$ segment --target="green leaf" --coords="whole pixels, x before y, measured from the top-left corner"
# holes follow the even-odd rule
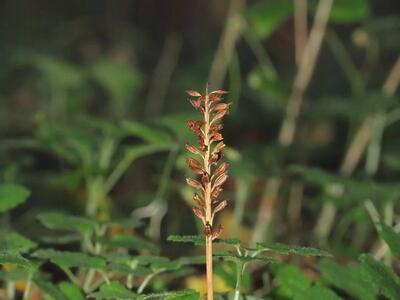
[[[22,267],[27,268],[31,267],[31,263],[25,258],[21,256],[18,252],[14,251],[0,251],[0,264],[5,264],[7,263],[17,265]]]
[[[205,238],[204,236],[196,235],[185,235],[187,236],[179,235],[170,235],[167,239],[168,241],[175,242],[188,243],[192,243],[196,245],[197,246],[201,246],[205,244]],[[212,242],[215,243],[233,245],[240,245],[240,240],[236,238],[225,238],[223,239],[217,239]]]
[[[225,261],[238,262],[247,263],[253,261],[262,261],[266,263],[278,263],[278,261],[272,257],[260,255],[254,256],[238,256],[233,254],[229,252],[225,252],[220,251],[219,253],[215,253],[213,256],[214,258],[221,259]]]
[[[90,295],[88,296],[97,300],[122,300],[137,299],[135,295],[119,282],[112,282],[109,284],[104,284],[101,286],[99,291]]]
[[[38,218],[41,223],[45,226],[50,229],[62,230],[77,231],[83,234],[91,231],[95,228],[96,224],[95,222],[89,219],[82,217],[73,216],[68,214],[55,212],[48,212],[39,214],[37,218]]]
[[[35,277],[33,281],[38,287],[40,289],[47,295],[51,297],[51,299],[58,300],[68,300],[62,292],[54,285],[49,281],[46,281],[38,277]]]
[[[339,300],[343,299],[338,296],[332,291],[327,288],[320,286],[314,286],[302,293],[297,294],[294,298],[294,300]]]
[[[257,249],[260,250],[265,251],[269,251],[282,254],[291,254],[303,256],[310,256],[327,257],[331,257],[332,255],[327,252],[323,250],[308,247],[292,246],[276,243],[278,244],[257,243]]]
[[[350,23],[359,22],[365,20],[370,14],[369,0],[350,0],[352,1],[344,0],[334,0],[330,15],[330,21],[337,23]],[[319,1],[313,1],[310,5],[310,9],[312,13],[315,13],[316,8]]]
[[[371,282],[366,280],[366,271],[363,265],[351,266],[341,266],[337,264],[331,260],[325,259],[320,262],[320,270],[322,274],[322,278],[335,287],[342,290],[346,292],[357,299],[362,300],[373,300],[377,298],[378,291],[378,287]]]
[[[55,264],[63,268],[77,267],[86,268],[103,269],[106,267],[106,263],[104,259],[99,257],[90,256],[83,253],[78,252],[58,251],[51,249],[44,250],[36,250],[31,256],[46,260],[48,259]]]
[[[276,278],[279,284],[278,293],[280,297],[285,298],[291,299],[298,294],[303,293],[311,287],[311,280],[295,266],[287,265],[278,268],[276,275]]]
[[[85,300],[85,297],[80,289],[76,286],[68,282],[62,282],[58,284],[58,286],[59,290],[63,293],[68,300]]]
[[[167,144],[171,143],[171,139],[169,135],[163,131],[155,129],[140,123],[131,121],[123,121],[122,125],[129,133],[146,141],[153,144]]]
[[[11,232],[13,233],[0,233],[0,251],[3,250],[20,251],[24,252],[33,249],[37,247],[37,244],[16,232]]]
[[[382,223],[381,225],[380,223],[380,228],[379,233],[381,237],[388,245],[392,253],[396,258],[400,259],[400,234],[395,232],[394,229]]]
[[[379,287],[382,294],[386,297],[393,300],[399,300],[400,290],[399,280],[395,273],[388,267],[381,262],[377,261],[371,256],[367,254],[362,254],[360,260],[365,267],[373,283]]]
[[[264,39],[269,37],[278,27],[290,17],[293,11],[293,1],[289,0],[281,0],[277,1],[259,1],[255,4],[249,7],[246,13],[247,18],[252,27],[255,32],[259,37]]]
[[[170,300],[199,300],[200,296],[199,292],[192,290],[184,290],[180,291],[176,291],[160,293],[153,294],[143,295],[138,296],[137,300],[153,300],[151,299],[157,300],[161,299]]]
[[[26,200],[30,194],[30,193],[27,189],[22,186],[14,184],[0,184],[0,213],[10,210],[21,204],[26,201]]]
[[[153,243],[142,238],[136,236],[128,235],[115,235],[109,240],[104,239],[98,240],[102,243],[113,247],[127,248],[128,249],[135,250],[139,251],[146,250],[153,254],[158,253],[159,250],[157,246]]]

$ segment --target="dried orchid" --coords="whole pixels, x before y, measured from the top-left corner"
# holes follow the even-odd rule
[[[190,90],[186,92],[190,98],[189,100],[193,107],[200,112],[203,120],[188,120],[187,124],[191,132],[196,135],[198,142],[198,147],[190,144],[186,144],[186,149],[191,153],[197,156],[199,160],[192,158],[187,159],[188,166],[193,172],[199,176],[198,180],[189,178],[185,179],[188,185],[198,190],[198,193],[195,193],[193,198],[198,206],[193,208],[194,215],[203,222],[206,242],[206,262],[207,284],[207,299],[212,300],[213,296],[212,273],[213,275],[212,256],[212,241],[220,236],[222,229],[221,224],[214,230],[213,222],[215,214],[224,209],[227,205],[227,200],[220,201],[218,197],[222,191],[222,186],[228,178],[227,171],[229,165],[225,162],[219,163],[223,156],[222,149],[224,148],[223,137],[221,133],[222,125],[219,123],[223,117],[229,113],[229,104],[220,102],[227,92],[222,90],[218,90],[208,93],[208,86],[206,86],[205,94],[203,95],[196,91]]]

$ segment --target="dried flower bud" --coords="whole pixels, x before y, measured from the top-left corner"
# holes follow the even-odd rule
[[[223,137],[221,133],[217,132],[215,132],[212,136],[212,141],[214,142],[218,142],[223,140]]]
[[[203,198],[196,193],[195,193],[193,197],[193,199],[199,206],[203,207],[205,206],[205,202]]]
[[[216,178],[215,183],[214,181],[214,186],[219,186],[223,185],[228,178],[229,176],[228,177],[227,173],[224,173],[222,174]]]
[[[212,110],[217,111],[224,110],[229,108],[230,104],[224,103],[220,103],[216,105],[212,108]]]
[[[209,94],[212,95],[218,95],[222,96],[223,95],[228,94],[228,92],[224,90],[217,90],[213,91]]]
[[[198,218],[202,220],[203,224],[205,224],[205,219],[203,210],[198,207],[193,207],[193,211],[194,213]]]
[[[198,92],[193,90],[187,90],[186,93],[190,96],[195,97],[199,97],[202,95]]]
[[[217,112],[219,113],[216,113],[213,119],[213,123],[214,122],[221,119],[227,114],[229,113],[229,111],[227,107],[226,109],[224,109]]]
[[[224,200],[218,204],[215,208],[213,213],[215,214],[216,213],[224,209],[227,205],[228,204],[226,200]]]
[[[203,121],[199,121],[189,120],[188,119],[187,124],[189,128],[193,133],[197,135],[202,134],[200,129],[204,123]]]
[[[203,174],[205,172],[201,164],[195,159],[191,158],[187,158],[187,162],[189,167],[197,174]]]
[[[223,162],[214,172],[214,176],[216,176],[216,177],[220,175],[226,171],[229,166],[229,164],[225,162]]]
[[[203,189],[203,185],[202,187],[201,183],[196,180],[190,178],[186,178],[186,181],[188,185],[196,189]]]
[[[210,181],[210,175],[206,172],[204,172],[202,176],[202,183],[204,187],[207,183],[211,182]]]
[[[223,147],[224,149],[225,145],[223,142],[219,142],[215,147],[212,153],[213,155],[221,151],[222,149]]]
[[[195,109],[199,109],[201,106],[201,102],[202,104],[201,98],[198,98],[198,100],[189,100],[192,105]]]
[[[210,161],[213,164],[215,164],[222,159],[224,155],[223,154],[222,152],[214,152],[216,153],[212,153]]]
[[[217,199],[220,194],[221,193],[223,189],[219,186],[217,186],[213,188],[211,194],[211,199],[215,200],[216,199]]]
[[[194,146],[190,144],[186,143],[185,146],[188,151],[194,154],[201,154],[201,151]]]
[[[212,236],[212,228],[209,222],[206,222],[204,229],[204,234],[207,236]]]
[[[212,236],[212,240],[214,240],[220,237],[222,232],[222,228],[223,229],[221,225],[219,223],[219,225],[216,231],[214,232],[213,232]]]

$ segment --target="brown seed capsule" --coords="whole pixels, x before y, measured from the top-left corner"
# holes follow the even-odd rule
[[[193,207],[193,211],[196,216],[200,219],[202,220],[203,224],[205,224],[205,220],[204,213],[202,209],[198,207]]]
[[[223,95],[228,94],[228,92],[224,90],[217,90],[213,91],[209,94],[212,95]]]
[[[206,222],[204,229],[204,234],[207,236],[212,236],[212,228],[209,222]]]
[[[205,205],[204,199],[196,193],[195,193],[193,197],[193,199],[199,206],[204,207]]]
[[[229,164],[225,162],[223,162],[214,172],[214,176],[216,177],[220,175],[226,171],[229,166]]]
[[[212,240],[214,240],[220,237],[223,228],[222,227],[220,223],[216,231],[213,232],[212,236]]]
[[[223,140],[223,136],[220,134],[222,133],[216,132],[212,135],[212,141],[214,142],[218,142]]]
[[[186,143],[185,146],[188,151],[194,154],[201,154],[201,151],[194,146],[190,144]]]
[[[201,106],[201,98],[197,99],[199,100],[189,100],[192,105],[195,109],[199,109]]]
[[[227,205],[228,204],[226,200],[224,200],[218,204],[215,208],[213,213],[215,214],[216,213],[224,209]]]
[[[215,147],[213,151],[212,152],[213,155],[221,151],[221,149],[225,147],[225,144],[223,142],[219,142]]]
[[[216,178],[215,182],[214,183],[214,187],[223,185],[228,178],[229,176],[228,177],[227,173],[224,173],[222,174]]]
[[[222,159],[224,155],[223,154],[222,152],[215,152],[217,153],[213,153],[211,156],[210,162],[213,164],[215,164]]]
[[[188,185],[196,189],[203,189],[203,185],[202,187],[201,183],[196,180],[190,178],[186,178],[186,181]]]
[[[227,114],[229,113],[228,108],[218,111],[213,118],[213,122],[214,122],[221,119]]]
[[[220,186],[217,186],[213,188],[211,194],[211,199],[215,200],[216,199],[217,199],[220,194],[223,190]]]
[[[220,103],[216,105],[211,109],[214,111],[218,111],[222,110],[227,109],[229,108],[230,104],[224,103]]]
[[[206,172],[204,172],[202,176],[202,183],[204,187],[207,183],[211,182],[210,181],[210,175]]]
[[[199,97],[202,95],[198,92],[193,90],[187,90],[186,93],[190,96],[195,97]]]
[[[189,167],[197,174],[203,174],[205,172],[201,164],[195,159],[191,158],[187,158],[187,162]]]

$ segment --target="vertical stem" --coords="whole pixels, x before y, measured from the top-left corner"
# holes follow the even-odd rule
[[[295,29],[294,27],[295,35],[295,53],[296,61],[297,65],[299,65],[303,56],[304,49],[307,41],[307,0],[294,0],[294,19]]]
[[[234,300],[239,300],[240,298],[240,289],[241,285],[242,275],[245,265],[244,263],[240,262],[239,261],[236,265],[236,283],[234,296]]]
[[[204,168],[211,178],[211,172],[210,159],[211,149],[209,133],[210,122],[209,109],[209,105],[208,86],[206,87],[205,104],[204,119],[205,123],[204,128],[204,142],[207,148],[204,157]],[[213,276],[212,253],[212,234],[208,234],[206,231],[206,267],[207,289],[207,300],[213,300]],[[211,188],[211,180],[205,185],[205,197],[206,215],[205,217],[206,221],[206,225],[212,226]]]
[[[32,284],[32,273],[30,273],[28,277],[25,289],[23,295],[23,300],[28,300],[29,298],[31,288]]]

